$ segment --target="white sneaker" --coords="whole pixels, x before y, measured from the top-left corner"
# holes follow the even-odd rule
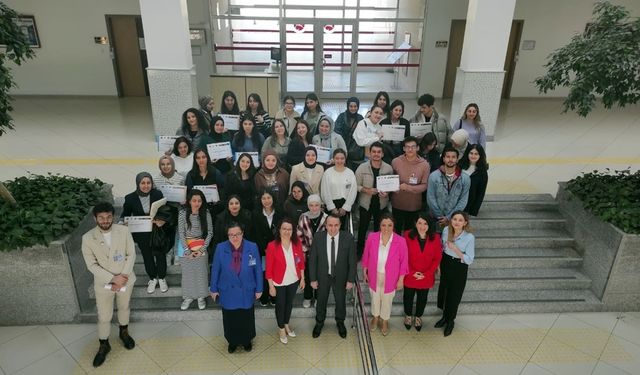
[[[189,298],[185,298],[187,299],[184,299],[182,304],[181,305],[181,310],[187,310],[190,306],[190,305],[193,301],[193,299]]]
[[[302,304],[304,308],[310,308],[311,306],[311,300],[309,299],[304,299],[303,304]]]
[[[155,289],[157,285],[158,281],[157,279],[152,279],[148,282],[147,293],[152,294],[155,292]]]
[[[197,303],[198,301],[198,307],[200,310],[204,310],[206,307],[206,303],[204,298],[198,298]]]
[[[159,287],[161,292],[164,293],[168,291],[168,287],[167,283],[165,279],[158,279]]]

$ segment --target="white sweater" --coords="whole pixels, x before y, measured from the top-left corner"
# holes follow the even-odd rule
[[[357,183],[353,171],[348,168],[341,172],[337,172],[333,166],[324,172],[321,183],[321,197],[328,210],[334,210],[336,207],[332,200],[345,199],[346,201],[342,208],[350,212],[357,195]]]
[[[362,119],[358,124],[355,129],[353,133],[353,137],[357,145],[363,147],[368,147],[373,143],[380,140],[378,133],[382,131],[382,127],[378,124],[374,124],[368,119]]]

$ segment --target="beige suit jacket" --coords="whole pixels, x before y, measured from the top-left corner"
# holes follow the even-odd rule
[[[295,181],[300,181],[304,183],[308,190],[309,194],[320,194],[320,188],[322,177],[324,173],[324,169],[321,165],[317,164],[312,175],[310,180],[303,162],[292,167],[290,178],[290,191],[292,186]]]
[[[87,268],[94,276],[94,281],[95,285],[103,285],[111,282],[113,277],[120,274],[126,274],[129,278],[126,286],[132,287],[136,279],[133,269],[136,255],[134,241],[127,227],[122,225],[113,224],[112,229],[111,247],[107,246],[102,234],[97,226],[83,235],[82,240],[82,252]]]

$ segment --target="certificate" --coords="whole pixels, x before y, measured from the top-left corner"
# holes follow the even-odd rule
[[[221,142],[219,143],[212,143],[207,145],[208,152],[211,159],[214,160],[226,159],[227,157],[231,157],[233,156],[230,142]]]
[[[317,145],[311,145],[316,149],[317,155],[317,162],[322,163],[328,163],[331,159],[331,148],[329,148]]]
[[[386,125],[382,125],[383,138],[381,139],[384,141],[391,141],[402,142],[405,137],[405,125],[388,125],[384,124]]]
[[[158,136],[158,141],[157,139],[158,147],[158,151],[162,153],[164,153],[167,151],[172,151],[175,141],[179,136]]]
[[[187,186],[168,185],[162,185],[157,188],[163,193],[163,197],[169,202],[173,202],[182,203],[186,202]]]
[[[383,192],[394,192],[399,191],[400,182],[399,175],[383,175],[377,177],[376,182],[376,187],[378,191]]]
[[[235,164],[237,164],[239,157],[244,153],[246,153],[250,155],[252,159],[254,167],[257,168],[259,168],[260,164],[259,157],[259,153],[257,152],[236,152],[235,155]]]
[[[410,126],[410,135],[415,137],[419,139],[420,140],[425,135],[430,132],[432,132],[432,123],[430,122],[426,122],[422,123],[411,123]]]
[[[124,218],[124,221],[127,225],[130,233],[142,233],[151,232],[152,228],[152,218],[149,216],[129,216]]]
[[[194,185],[193,188],[199,190],[204,193],[206,200],[207,203],[215,203],[219,201],[220,199],[217,187],[217,185],[213,184],[215,185]]]
[[[239,115],[218,114],[223,119],[225,127],[228,130],[239,130]]]

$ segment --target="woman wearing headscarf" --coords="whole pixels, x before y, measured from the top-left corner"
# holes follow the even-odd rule
[[[319,195],[313,194],[308,197],[307,202],[308,211],[301,214],[297,226],[297,236],[301,239],[303,251],[305,254],[305,264],[308,264],[308,257],[312,244],[314,235],[319,232],[325,230],[325,222],[328,216],[322,209],[322,200]],[[316,291],[308,284],[306,284],[304,290],[304,296],[303,307],[307,308],[311,307],[312,299],[315,299]],[[309,281],[309,271],[306,267],[305,272],[305,279]]]
[[[336,133],[340,134],[345,141],[349,140],[358,123],[364,118],[358,112],[360,104],[359,99],[355,97],[350,97],[347,101],[347,109],[339,115],[335,122],[335,126],[334,128]]]
[[[320,194],[320,186],[324,172],[324,168],[316,162],[317,158],[317,150],[312,146],[307,146],[303,162],[293,166],[291,171],[290,184],[292,186],[294,182],[299,181],[303,183],[307,191],[311,194]]]
[[[322,118],[318,123],[318,133],[312,139],[312,144],[320,146],[330,149],[330,154],[334,150],[339,148],[346,151],[346,145],[344,140],[342,136],[333,131],[332,126],[331,120],[328,118]],[[330,159],[328,163],[324,166],[329,166],[333,165],[333,159]]]
[[[285,216],[291,218],[297,225],[300,215],[308,210],[307,203],[308,193],[304,185],[301,181],[297,181],[292,184],[291,191],[290,195],[284,203],[284,210]]]
[[[140,249],[143,257],[146,272],[149,278],[147,290],[148,293],[154,293],[156,287],[160,282],[160,288],[163,293],[169,289],[165,280],[167,267],[165,249],[153,249],[150,244],[151,232],[141,232],[131,234],[134,240]],[[151,207],[153,203],[163,198],[163,193],[154,188],[152,175],[147,172],[139,172],[136,177],[136,190],[125,196],[123,207],[123,211],[120,218],[123,222],[125,217],[132,216],[149,216]]]
[[[214,106],[214,102],[211,96],[201,96],[198,100],[201,112],[208,124],[212,124],[212,119]]]
[[[273,193],[275,200],[275,205],[281,209],[289,193],[289,172],[278,166],[277,155],[273,150],[268,150],[262,155],[263,159],[261,167],[254,177],[256,191],[260,191],[264,189],[268,190]]]
[[[158,166],[160,173],[153,178],[154,186],[159,187],[164,185],[183,186],[185,179],[183,175],[179,174],[176,170],[175,165],[175,160],[168,156],[164,155],[159,158]]]
[[[221,117],[216,115],[211,118],[210,123],[210,130],[209,134],[203,137],[199,146],[201,148],[208,151],[207,145],[215,143],[231,142],[231,137],[229,131],[225,128],[224,119]],[[232,157],[228,157],[223,159],[213,160],[212,161],[214,165],[221,173],[225,174],[230,171],[232,164]]]
[[[244,228],[236,222],[232,222],[225,228],[228,240],[222,242],[217,245],[211,269],[210,293],[213,300],[217,299],[222,308],[223,325],[225,338],[228,342],[228,352],[233,353],[239,345],[243,345],[245,352],[253,350],[251,340],[256,337],[254,306],[254,301],[261,297],[263,288],[263,275],[262,264],[256,244],[244,238]]]

